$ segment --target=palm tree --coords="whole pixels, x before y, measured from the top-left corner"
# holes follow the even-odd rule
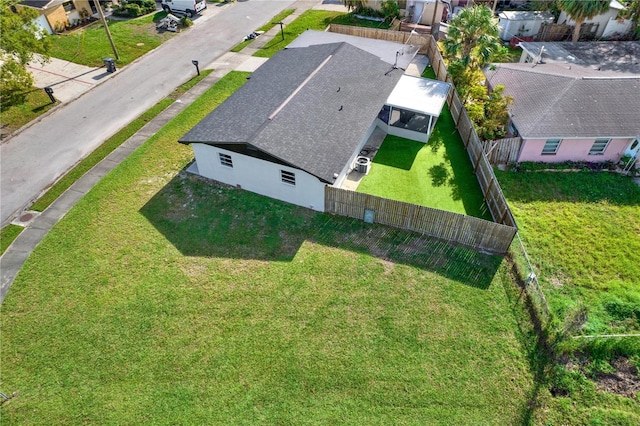
[[[342,0],[342,1],[350,12],[356,12],[363,8],[366,5],[367,1],[365,0]]]
[[[490,62],[493,56],[501,50],[497,20],[489,8],[485,6],[475,6],[471,8],[466,8],[450,22],[447,38],[443,42],[447,59],[460,61],[464,67],[474,64],[480,68]]]
[[[583,24],[585,20],[590,19],[609,10],[610,0],[560,0],[558,4],[559,8],[572,18],[571,19],[576,22],[572,38],[572,42],[577,42],[579,38],[581,25]]]

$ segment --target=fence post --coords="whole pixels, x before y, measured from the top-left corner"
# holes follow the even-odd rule
[[[472,125],[470,121],[469,122],[469,130],[466,139],[465,144],[465,148],[468,148],[469,143],[471,138],[472,132]]]
[[[504,224],[504,221],[507,214],[509,210],[505,202],[503,213],[502,211],[502,213],[500,219],[500,224]]]
[[[491,174],[491,179],[489,184],[486,189],[484,195],[485,200],[486,200],[492,188],[495,181],[495,177],[492,175]]]
[[[481,160],[483,153],[482,149],[479,149],[477,157],[475,162],[474,169],[474,174],[477,174],[477,170]]]

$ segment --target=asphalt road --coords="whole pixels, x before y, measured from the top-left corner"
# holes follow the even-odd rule
[[[80,160],[97,148],[101,143],[159,101],[195,74],[195,68],[191,61],[197,59],[202,69],[213,62],[250,33],[291,4],[292,0],[241,0],[220,7],[210,3],[206,14],[194,19],[195,25],[123,69],[79,98],[60,108],[23,131],[0,146],[0,218],[2,226],[10,222],[14,216],[34,201],[53,183]]]

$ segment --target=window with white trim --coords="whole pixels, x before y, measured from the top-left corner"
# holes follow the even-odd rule
[[[561,139],[547,139],[544,146],[541,154],[544,155],[554,155],[557,153],[559,146],[561,142]]]
[[[295,177],[295,173],[283,170],[281,170],[281,181],[284,183],[291,185],[295,185],[296,182]]]
[[[611,139],[607,138],[597,138],[589,151],[589,155],[603,155]]]
[[[232,158],[231,156],[227,154],[219,153],[219,156],[220,164],[227,167],[233,168],[233,163]]]

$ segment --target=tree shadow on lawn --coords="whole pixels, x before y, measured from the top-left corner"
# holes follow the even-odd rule
[[[389,262],[409,265],[431,271],[473,287],[487,289],[502,261],[501,257],[482,254],[471,249],[414,233],[348,218],[320,213],[188,174],[183,171],[151,198],[140,211],[159,232],[166,238],[185,256],[234,258],[273,261],[291,261],[305,241],[371,255]]]

